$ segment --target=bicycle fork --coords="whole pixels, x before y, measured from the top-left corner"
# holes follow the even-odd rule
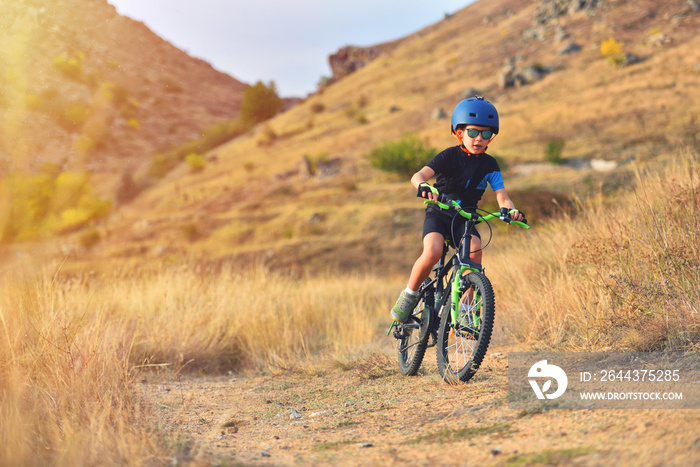
[[[479,264],[467,259],[467,263],[461,263],[455,257],[455,268],[456,272],[454,275],[451,293],[451,298],[452,306],[450,311],[452,320],[453,330],[458,324],[459,312],[459,308],[462,303],[461,299],[465,297],[461,295],[467,291],[466,277],[465,273],[468,271],[477,273],[484,270]],[[477,305],[470,303],[473,307],[471,314],[472,324],[474,329],[478,329],[479,321],[479,317],[477,313]],[[474,300],[473,296],[465,298],[470,302]]]

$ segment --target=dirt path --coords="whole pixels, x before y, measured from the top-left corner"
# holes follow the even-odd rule
[[[519,465],[700,465],[700,410],[555,410],[536,412],[509,409],[507,401],[507,348],[491,350],[475,379],[467,385],[449,386],[442,382],[435,368],[434,352],[428,351],[420,376],[409,378],[400,376],[393,358],[379,352],[362,357],[348,369],[338,365],[322,370],[288,372],[277,375],[186,378],[176,381],[144,381],[141,389],[156,409],[151,428],[173,434],[177,444],[171,448],[179,462],[201,465],[261,464],[278,465]]]

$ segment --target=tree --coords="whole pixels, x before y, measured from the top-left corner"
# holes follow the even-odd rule
[[[241,106],[241,112],[240,117],[242,122],[253,125],[266,120],[276,115],[283,105],[283,101],[277,94],[275,83],[271,81],[267,86],[262,81],[258,81],[252,86],[245,90]]]

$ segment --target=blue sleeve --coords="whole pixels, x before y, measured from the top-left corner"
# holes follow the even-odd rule
[[[504,184],[501,171],[497,171],[489,174],[486,177],[494,192],[495,191],[504,188]]]
[[[494,191],[504,188],[504,184],[502,176],[500,170],[496,170],[486,175],[476,188],[482,191],[486,189],[488,183]]]

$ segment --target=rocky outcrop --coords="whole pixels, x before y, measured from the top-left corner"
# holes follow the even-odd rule
[[[358,70],[377,58],[383,54],[392,50],[402,42],[402,40],[399,40],[368,47],[348,46],[343,47],[333,54],[328,58],[332,73],[331,83]]]
[[[601,0],[543,0],[541,5],[537,10],[535,17],[535,24],[545,25],[558,18],[564,15],[571,15],[583,11],[591,13],[604,2]]]
[[[561,16],[572,15],[581,12],[585,12],[591,15],[602,5],[603,0],[542,0],[540,5],[537,9],[534,20],[531,26],[523,29],[522,34],[523,39],[530,40],[544,41],[553,36],[555,41],[560,42],[568,38],[568,33],[560,26],[556,23]]]
[[[519,62],[524,58],[520,57],[511,57],[506,60],[504,65],[497,73],[496,77],[499,88],[504,89],[511,87],[518,87],[536,82],[540,80],[549,73],[553,71],[551,66],[544,66],[537,64],[532,64],[524,66],[520,66]]]

